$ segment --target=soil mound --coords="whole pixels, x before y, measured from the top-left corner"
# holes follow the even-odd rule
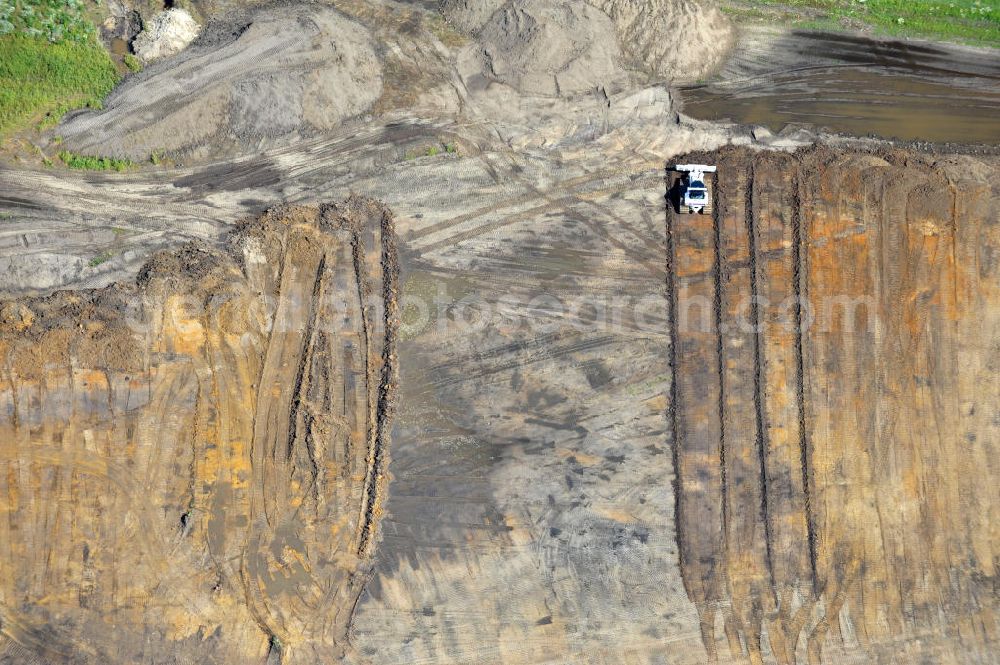
[[[165,152],[171,156],[225,156],[231,153],[329,129],[369,108],[382,92],[381,66],[370,31],[332,9],[312,6],[270,8],[261,10],[238,22],[207,27],[204,34],[184,52],[167,62],[157,64],[125,82],[108,98],[104,112],[87,112],[71,116],[60,130],[68,148],[81,153],[112,155],[145,161],[154,152]]]
[[[656,77],[680,83],[695,81],[717,68],[733,45],[735,36],[732,24],[716,7],[703,4],[695,0],[587,0],[609,15],[614,23],[621,49],[630,67]]]
[[[482,28],[499,8],[505,5],[505,0],[442,0],[442,11],[447,18],[455,27],[468,33],[474,33]]]
[[[605,14],[586,4],[566,1],[552,2],[545,0],[513,0],[494,13],[480,31],[480,40],[483,47],[484,73],[489,77],[528,93],[554,96],[572,94],[607,86],[625,75],[618,65],[620,56],[611,21]]]
[[[533,92],[553,87],[554,73],[561,88],[563,81],[575,91],[593,87],[613,77],[620,65],[656,78],[682,83],[697,80],[718,67],[734,43],[734,27],[717,8],[694,0],[590,0],[586,3],[488,0],[445,0],[442,11],[454,26],[480,38],[496,78]]]

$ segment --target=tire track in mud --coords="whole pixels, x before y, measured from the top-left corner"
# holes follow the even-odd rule
[[[467,367],[472,359],[465,357],[456,358],[448,363],[434,366],[434,373],[442,376],[431,384],[436,387],[440,388],[477,380],[516,369],[561,358],[569,357],[606,346],[617,340],[613,335],[602,335],[592,338],[583,337],[564,344],[557,345],[560,335],[554,335],[550,346],[537,345],[537,351],[533,353],[518,353],[530,350],[527,346],[507,347],[500,347],[484,353],[477,353],[474,359],[479,366],[491,357],[505,357],[504,361],[477,371],[460,371],[451,376],[449,370]]]
[[[703,641],[710,663],[717,660],[716,644],[712,637],[717,609],[723,594],[724,542],[722,516],[724,499],[721,493],[722,426],[718,409],[721,390],[717,331],[714,326],[715,280],[699,278],[717,266],[715,221],[706,215],[683,215],[675,212],[668,197],[667,207],[668,289],[671,338],[670,350],[671,374],[670,416],[673,432],[672,452],[675,478],[675,514],[680,565],[687,595],[698,611]],[[692,326],[688,316],[692,302],[708,308],[699,325]],[[672,192],[674,178],[667,176],[668,190]]]
[[[381,351],[374,419],[374,431],[371,441],[372,452],[369,458],[370,477],[367,481],[367,498],[364,515],[363,535],[359,547],[359,557],[372,560],[377,535],[376,528],[384,510],[388,481],[387,470],[389,459],[388,441],[391,431],[389,426],[398,387],[397,332],[399,324],[398,286],[399,272],[398,253],[395,243],[395,231],[392,215],[385,211],[381,220],[381,235],[382,239],[381,256],[383,318],[382,325],[384,343]],[[360,248],[362,244],[358,233],[355,233],[354,248]]]
[[[423,140],[436,140],[439,133],[446,131],[450,125],[446,123],[411,122],[376,126],[355,127],[348,131],[337,132],[314,140],[301,142],[289,147],[272,150],[262,155],[212,163],[178,175],[171,182],[173,187],[184,192],[179,201],[198,201],[210,193],[263,189],[283,183],[307,181],[314,174],[333,168],[349,170],[354,161],[364,155],[367,162],[371,162],[371,152],[381,145],[387,154],[402,154],[408,146]]]
[[[762,528],[759,455],[756,444],[757,436],[755,398],[753,388],[755,340],[745,321],[742,309],[751,294],[749,238],[747,232],[745,191],[747,187],[748,168],[732,156],[720,155],[718,167],[725,175],[716,181],[716,224],[719,235],[718,244],[721,292],[719,296],[718,334],[720,354],[720,383],[725,386],[724,399],[720,405],[721,418],[727,433],[724,466],[727,482],[724,497],[728,504],[725,561],[730,602],[722,607],[725,634],[732,653],[741,652],[740,639],[744,639],[752,663],[761,650],[756,638],[762,618],[760,603],[749,602],[750,590],[762,588],[768,578],[767,553],[759,534]]]
[[[413,209],[411,192],[426,181],[425,173],[438,174],[447,167],[444,160],[408,164],[402,160],[402,151],[409,145],[437,139],[452,126],[445,123],[407,122],[305,142],[227,163],[216,163],[189,169],[164,170],[149,174],[126,174],[97,181],[87,174],[60,173],[58,178],[44,173],[7,179],[0,169],[0,183],[10,184],[12,193],[49,207],[51,214],[79,220],[81,230],[116,227],[151,234],[147,240],[128,234],[122,244],[136,253],[126,266],[114,261],[84,277],[50,276],[58,284],[71,280],[96,286],[109,282],[113,273],[122,273],[140,260],[141,243],[159,242],[164,246],[170,238],[221,239],[228,225],[248,214],[258,214],[263,206],[280,202],[310,201],[320,196],[341,196],[353,189],[377,192],[403,210]],[[502,170],[501,182],[468,183],[484,189],[484,199],[496,201],[433,226],[441,235],[428,237],[432,229],[413,224],[414,248],[429,256],[458,242],[494,233],[512,223],[576,204],[592,206],[596,214],[615,217],[607,199],[616,193],[642,187],[648,175],[657,173],[646,161],[632,156],[596,165],[568,162],[566,181],[540,187],[515,164]],[[650,236],[629,232],[650,248],[648,252],[636,248],[635,243],[608,234],[608,240],[652,272],[662,269],[653,259],[663,251]],[[282,172],[280,182],[256,182],[253,173],[261,169]],[[382,147],[396,155],[370,165],[364,156]],[[388,165],[393,173],[388,184],[365,175]],[[102,224],[87,218],[88,211],[99,208],[109,212]],[[497,219],[498,209],[507,214],[528,211],[523,218]],[[53,242],[40,239],[35,242],[43,251],[52,252]],[[178,228],[175,219],[185,219],[184,229]],[[455,225],[464,221],[468,228],[455,229]],[[228,182],[234,172],[239,182]],[[578,176],[586,168],[596,169]],[[44,229],[49,222],[37,223]]]
[[[674,227],[676,220],[671,194],[673,186],[669,173],[664,177],[665,223],[664,228],[666,236],[665,277],[668,302],[668,327],[670,339],[667,349],[668,366],[670,370],[669,398],[667,415],[671,434],[671,458],[673,470],[672,487],[674,495],[674,514],[675,536],[677,542],[679,563],[683,578],[688,579],[684,570],[687,558],[685,543],[686,539],[684,515],[685,493],[681,491],[680,463],[681,447],[678,402],[679,389],[677,371],[678,312]]]
[[[723,263],[722,238],[722,228],[724,192],[718,179],[714,186],[713,197],[715,201],[712,209],[715,261],[712,270],[714,276],[713,313],[716,336],[716,351],[719,387],[717,400],[719,413],[724,415],[726,400],[726,380],[723,329],[723,282],[726,271]],[[719,469],[720,485],[722,545],[723,557],[728,558],[730,523],[730,492],[728,481],[726,452],[727,448],[726,425],[725,419],[720,417],[719,436]]]
[[[273,475],[264,466],[260,480],[274,499],[263,503],[263,530],[251,537],[240,575],[250,588],[251,607],[281,661],[318,657],[326,640],[338,654],[347,649],[347,633],[356,602],[363,589],[373,557],[388,480],[385,471],[388,460],[386,424],[395,390],[395,369],[381,364],[395,362],[396,272],[392,247],[393,229],[390,213],[366,202],[351,200],[342,208],[325,208],[314,224],[340,238],[339,250],[317,246],[314,228],[299,224],[288,230],[284,240],[284,279],[274,325],[292,326],[271,339],[276,355],[260,381],[280,392],[290,360],[286,353],[289,343],[299,350],[289,409],[279,408],[278,415],[288,411],[287,435],[266,429],[261,443],[288,446],[280,456],[276,447],[260,456],[275,461]],[[331,397],[352,391],[349,366],[336,367],[334,355],[326,351],[341,315],[320,296],[327,291],[328,263],[334,255],[340,274],[332,283],[339,283],[347,273],[353,277],[351,319],[358,328],[346,341],[345,349],[359,355],[365,381],[359,395],[350,399],[362,409],[347,421],[330,418]],[[301,562],[284,574],[288,582],[276,582],[272,571],[284,569],[288,563],[270,553],[276,548],[295,551]],[[310,292],[304,327],[298,330],[296,304],[303,292]],[[323,565],[329,547],[355,564]],[[327,542],[324,524],[351,536],[339,542]],[[361,235],[372,232],[372,216],[381,248],[368,248]],[[329,617],[325,629],[316,635],[309,626],[320,615]],[[373,302],[375,298],[392,298],[378,308],[385,318],[373,320]],[[326,475],[337,475],[334,488],[326,489]],[[336,459],[343,462],[345,473],[336,473]],[[306,257],[296,255],[296,248],[306,248]]]
[[[618,168],[604,168],[598,171],[566,179],[548,189],[540,189],[522,177],[515,175],[519,167],[511,158],[508,164],[509,172],[504,175],[511,176],[528,191],[515,198],[505,201],[504,209],[534,202],[541,198],[550,203],[556,200],[554,194],[574,192],[578,190],[585,191],[585,187],[596,182],[605,182],[616,177],[630,177],[650,170],[648,169],[632,169],[624,173],[627,162],[621,161]],[[433,234],[450,229],[458,225],[477,219],[497,210],[497,205],[489,205],[441,222],[419,228],[408,235],[408,242],[416,247],[420,247],[419,243],[413,242]],[[495,167],[487,162],[487,169],[497,184],[504,182]],[[597,191],[604,191],[603,187]]]
[[[417,230],[407,236],[408,248],[424,256],[515,224],[541,216],[548,212],[563,210],[578,202],[594,203],[602,197],[638,186],[654,179],[658,182],[660,178],[658,171],[632,162],[623,161],[618,168],[606,169],[562,181],[550,188],[540,190],[527,183],[527,192],[514,198],[505,200],[501,205],[490,205]],[[442,234],[448,231],[453,233],[429,242],[420,242],[430,236]],[[482,222],[466,230],[454,231],[459,227],[477,221]],[[501,217],[495,221],[488,221],[491,216]]]

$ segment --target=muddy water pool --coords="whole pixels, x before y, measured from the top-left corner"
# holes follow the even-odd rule
[[[1000,145],[1000,51],[936,45],[904,41],[884,41],[855,36],[803,31],[779,33],[752,30],[744,35],[727,65],[713,80],[682,89],[683,113],[699,119],[724,120],[765,126],[777,133],[790,124],[801,124],[857,136],[875,135],[892,139],[971,144]]]

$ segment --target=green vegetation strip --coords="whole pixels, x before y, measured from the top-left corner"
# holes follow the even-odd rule
[[[108,53],[97,41],[94,27],[84,15],[84,8],[81,0],[0,0],[0,139],[37,124],[40,129],[56,124],[67,110],[87,106],[100,109],[102,99],[112,90],[119,77]]]
[[[113,170],[121,172],[130,168],[135,165],[131,160],[108,157],[89,156],[79,155],[66,151],[62,151],[57,155],[69,168],[89,170]]]
[[[758,0],[721,0],[724,10],[734,15],[767,21],[771,19],[790,20],[802,27],[827,28],[869,26],[882,34],[902,37],[911,36],[960,41],[977,45],[1000,46],[1000,4],[995,0]]]

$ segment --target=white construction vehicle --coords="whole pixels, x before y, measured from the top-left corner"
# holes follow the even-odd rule
[[[713,190],[712,185],[712,178],[705,174],[714,174],[718,168],[713,165],[689,164],[683,164],[674,166],[674,170],[685,173],[680,184],[679,195],[679,213],[694,213],[711,214]]]

